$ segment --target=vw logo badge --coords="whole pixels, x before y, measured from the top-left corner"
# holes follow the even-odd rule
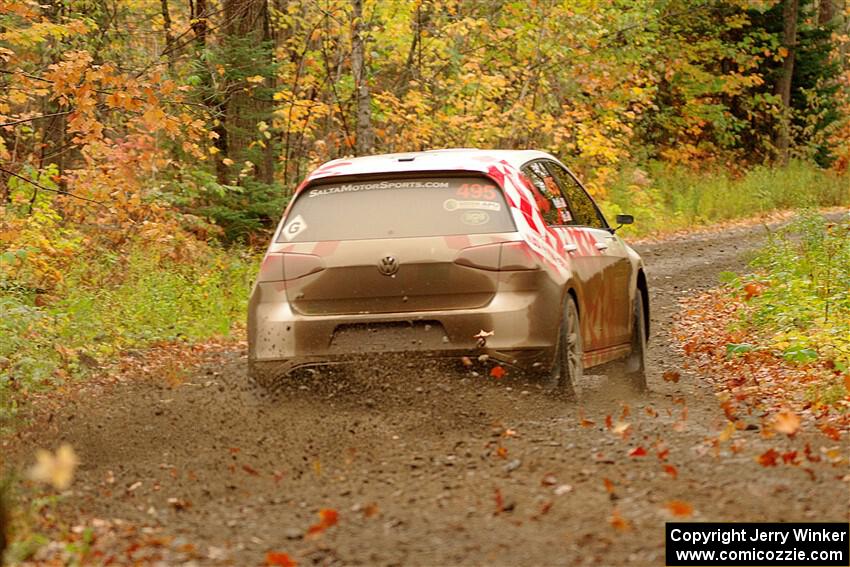
[[[399,264],[396,258],[392,256],[386,256],[379,261],[378,268],[380,273],[386,276],[393,276],[398,272],[399,268]]]

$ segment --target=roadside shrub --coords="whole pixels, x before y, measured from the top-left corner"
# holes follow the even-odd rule
[[[0,430],[13,419],[20,403],[31,391],[58,385],[83,376],[124,349],[140,348],[159,341],[196,341],[217,336],[226,336],[244,321],[248,295],[257,264],[256,255],[248,249],[226,249],[174,228],[157,225],[134,232],[118,241],[95,232],[66,228],[47,202],[26,210],[0,209],[0,239],[6,250],[0,254]]]
[[[636,218],[636,224],[622,229],[624,234],[641,235],[664,230],[672,230],[709,224],[781,210],[835,206],[850,203],[850,177],[825,170],[804,162],[794,161],[783,168],[757,166],[740,176],[735,176],[725,171],[697,171],[658,162],[650,163],[646,170],[632,168],[623,171],[610,189],[602,206],[607,217],[612,218],[619,213],[633,214]]]
[[[771,236],[767,245],[752,262],[761,279],[757,291],[750,300],[751,306],[747,316],[749,323],[769,337],[773,347],[781,350],[786,359],[799,362],[808,362],[818,358],[831,361],[843,368],[850,366],[850,258],[850,217],[846,216],[838,222],[830,222],[815,212],[806,212],[790,225]]]

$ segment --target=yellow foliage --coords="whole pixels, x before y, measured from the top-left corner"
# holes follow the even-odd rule
[[[55,454],[42,449],[36,451],[36,464],[31,467],[28,475],[30,479],[51,485],[58,490],[65,490],[71,485],[75,469],[79,463],[79,459],[70,444],[62,444]]]

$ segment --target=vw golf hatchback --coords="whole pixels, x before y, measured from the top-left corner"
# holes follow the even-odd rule
[[[417,358],[468,357],[540,374],[549,385],[568,397],[574,396],[574,384],[586,368],[619,361],[617,377],[638,391],[646,387],[644,351],[648,334],[648,295],[642,260],[615,232],[576,177],[558,160],[544,152],[458,149],[333,160],[311,173],[297,190],[266,253],[249,303],[249,377],[259,385],[270,386],[292,375],[388,353]],[[630,223],[631,217],[619,215],[617,223]]]

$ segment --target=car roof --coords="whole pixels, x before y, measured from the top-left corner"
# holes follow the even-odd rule
[[[370,174],[439,171],[462,171],[486,173],[494,163],[504,162],[518,169],[530,160],[544,158],[559,161],[548,153],[534,150],[504,150],[465,148],[443,149],[414,152],[374,155],[352,158],[341,158],[326,163],[314,170],[305,180],[302,187],[310,182],[327,177]]]

